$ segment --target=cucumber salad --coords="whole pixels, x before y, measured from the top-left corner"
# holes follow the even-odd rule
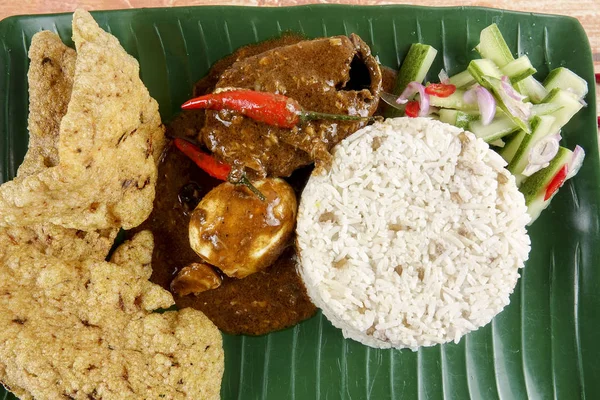
[[[561,130],[578,111],[586,105],[584,99],[588,91],[587,82],[566,67],[560,67],[551,71],[542,84],[532,76],[537,72],[527,56],[514,57],[496,24],[492,24],[481,32],[479,44],[474,48],[482,58],[472,60],[464,71],[449,77],[443,69],[439,74],[440,83],[422,84],[437,54],[437,50],[426,44],[415,43],[411,47],[401,66],[395,85],[395,94],[383,93],[380,98],[392,107],[387,111],[386,116],[391,117],[405,115],[409,117],[427,116],[469,131],[484,140],[506,160],[508,169],[515,177],[517,185],[524,196],[532,224],[549,204],[565,181],[577,174],[586,155],[580,145],[571,150],[561,146]]]

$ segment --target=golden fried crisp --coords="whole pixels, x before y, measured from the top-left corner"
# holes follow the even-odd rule
[[[58,143],[60,124],[62,119],[66,113],[71,94],[75,69],[76,52],[64,44],[56,33],[44,31],[33,36],[29,52],[30,65],[28,73],[29,99],[29,148],[24,160],[18,170],[18,176],[27,176],[40,172],[44,169],[58,165]]]
[[[34,225],[27,227],[0,227],[0,257],[4,257],[7,253],[11,252],[14,246],[26,245],[36,252],[69,261],[82,261],[87,259],[104,261],[112,246],[117,233],[117,229],[111,229],[91,231],[85,231],[65,228],[48,223]]]
[[[58,146],[60,122],[66,113],[71,94],[75,69],[76,52],[67,47],[55,33],[44,31],[33,36],[29,51],[30,65],[28,73],[29,95],[29,147],[17,175],[22,177],[39,173],[58,164]],[[29,245],[38,252],[66,260],[82,260],[86,259],[104,260],[112,245],[117,232],[117,228],[92,231],[69,229],[48,223],[41,223],[30,226],[9,226],[0,228],[0,258],[13,246],[25,244]]]
[[[190,309],[160,314],[151,311],[174,304],[170,293],[148,281],[151,273],[152,234],[144,230],[118,249],[110,262],[88,260],[68,262],[39,253],[27,245],[19,245],[1,259],[0,296],[0,380],[23,399],[57,399],[62,398],[85,399],[218,399],[223,371],[222,339],[218,330],[201,312]]]
[[[161,122],[156,101],[152,99],[139,77],[139,66],[136,60],[125,52],[116,38],[100,29],[89,13],[78,9],[73,16],[73,38],[77,51],[74,80],[67,112],[61,121],[58,144],[58,165],[29,176],[20,176],[0,187],[0,225],[23,226],[43,222],[86,231],[118,227],[128,229],[138,225],[149,215],[153,204],[156,175],[156,162],[164,144],[164,127]]]
[[[150,232],[141,232],[114,252],[109,263],[105,260],[119,227],[136,226],[144,220],[152,208],[157,161],[164,143],[163,130],[156,104],[139,79],[137,63],[122,50],[115,38],[101,31],[88,13],[79,10],[74,17],[74,40],[79,51],[76,62],[74,53],[59,43],[55,35],[45,32],[34,35],[30,52],[30,147],[16,180],[0,186],[0,360],[0,382],[22,399],[218,399],[224,365],[220,332],[201,312],[189,309],[161,314],[152,311],[175,304],[169,292],[150,282],[153,239]]]

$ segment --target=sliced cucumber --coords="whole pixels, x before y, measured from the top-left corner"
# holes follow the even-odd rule
[[[522,130],[530,134],[531,129],[527,120],[521,118],[513,114],[510,110],[511,109],[517,110],[522,108],[526,108],[527,104],[511,97],[503,91],[502,82],[498,79],[494,77],[484,75],[481,78],[481,85],[492,92],[499,108]]]
[[[538,81],[532,76],[530,76],[517,83],[517,89],[522,95],[526,96],[526,99],[535,104],[540,103],[548,94],[548,90]]]
[[[546,116],[534,117],[531,122],[532,133],[524,137],[520,144],[520,146],[508,165],[507,168],[515,177],[517,185],[519,187],[521,183],[526,177],[522,174],[529,162],[529,153],[534,145],[540,140],[556,131],[551,130],[555,121],[554,117],[548,115]]]
[[[478,107],[477,103],[468,103],[464,101],[464,96],[465,90],[458,89],[451,95],[446,97],[430,96],[429,99],[432,106],[441,108],[461,110],[462,111],[477,111]]]
[[[480,120],[472,121],[469,125],[469,130],[477,136],[481,138],[488,143],[489,143],[515,132],[519,129],[512,119],[504,115],[497,115],[490,124],[484,125]]]
[[[544,100],[544,102],[558,107],[558,109],[550,114],[556,118],[553,129],[557,131],[567,124],[570,119],[583,107],[583,104],[571,93],[555,87]]]
[[[409,83],[415,81],[421,83],[423,82],[437,54],[437,50],[431,46],[419,43],[413,43],[410,48],[407,55],[402,64],[398,73],[394,90],[394,94],[398,95],[402,93]],[[388,106],[386,113],[386,117],[394,117],[402,115],[402,111]]]
[[[475,80],[467,70],[465,70],[449,78],[450,83],[454,85],[458,88],[466,88],[474,84]]]
[[[519,148],[522,141],[528,134],[521,130],[512,136],[506,141],[506,145],[504,147],[499,153],[506,162],[509,163],[511,162]]]
[[[480,42],[475,48],[482,57],[482,58],[491,60],[494,63],[501,68],[515,59],[504,39],[497,25],[494,23],[481,31],[480,36]]]
[[[524,105],[520,101],[503,94],[502,84],[500,80],[502,76],[500,71],[493,62],[489,60],[482,59],[480,60],[472,60],[468,66],[468,70],[477,82],[484,87],[492,92],[499,108],[504,111],[507,116],[512,119],[515,124],[521,129],[529,133],[530,132],[530,128],[527,122],[509,112],[509,109],[518,109],[514,107],[523,107]],[[506,103],[506,102],[512,102],[509,108]]]
[[[582,99],[588,92],[588,85],[586,81],[567,68],[561,67],[551,71],[544,82],[544,87],[549,91],[558,88],[575,94]]]
[[[502,148],[505,146],[505,142],[501,139],[498,139],[494,141],[489,143],[490,145],[495,147]]]
[[[540,103],[538,104],[534,104],[532,107],[532,116],[539,116],[552,114],[562,108],[562,106],[556,103]]]
[[[467,70],[471,75],[479,84],[483,85],[482,80],[483,76],[494,77],[492,78],[501,79],[502,77],[502,73],[495,63],[493,61],[486,59],[477,59],[471,61],[468,66]]]
[[[479,118],[478,114],[472,113],[468,113],[463,111],[448,109],[439,109],[439,115],[440,121],[456,126],[460,128],[466,129],[471,121],[473,121]]]
[[[545,201],[547,188],[561,168],[570,163],[572,158],[573,152],[565,148],[560,147],[556,157],[551,161],[549,166],[541,170],[524,180],[519,190],[523,193],[531,220],[529,225],[535,221],[543,210],[548,207],[554,195]]]
[[[476,47],[476,49],[482,57],[493,61],[499,68],[503,68],[508,64],[515,60],[514,57],[496,24],[493,24],[482,30],[480,37],[480,42]],[[546,96],[548,92],[541,83],[531,76],[528,76],[517,83],[517,89],[521,94],[525,95],[528,100],[535,104],[541,102]]]
[[[512,61],[501,68],[502,74],[508,76],[513,84],[522,80],[532,75],[537,72],[526,55],[524,55]]]

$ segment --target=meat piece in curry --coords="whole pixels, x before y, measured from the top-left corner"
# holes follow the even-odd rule
[[[237,61],[222,73],[215,88],[237,88],[276,93],[295,99],[306,110],[335,114],[342,114],[366,117],[373,115],[377,108],[382,79],[380,69],[368,46],[355,34],[349,37],[341,36],[299,42],[294,44],[275,48]],[[329,151],[333,146],[366,124],[366,121],[350,122],[319,120],[306,122],[292,129],[278,128],[254,121],[229,110],[207,111],[205,125],[201,132],[201,139],[212,152],[235,167],[249,168],[262,176],[289,176],[296,168],[313,162],[329,162]]]
[[[295,253],[293,232],[269,256],[279,258],[263,261],[259,271],[243,279],[231,278],[208,265],[190,246],[188,226],[192,212],[207,192],[222,183],[208,176],[176,149],[170,148],[161,162],[154,211],[142,228],[152,230],[156,237],[152,281],[172,290],[179,308],[192,307],[201,310],[222,330],[228,333],[259,335],[291,326],[313,315],[316,311],[296,271],[297,258]],[[207,76],[195,85],[195,96],[213,92],[216,87],[234,87],[279,93],[295,99],[306,110],[338,114],[371,116],[377,107],[382,82],[381,71],[365,43],[356,36],[327,38],[308,41],[292,34],[273,40],[244,47],[215,64]],[[312,168],[297,168],[327,158],[329,149],[361,127],[364,123],[331,121],[312,121],[292,130],[277,129],[251,120],[233,112],[195,110],[183,113],[170,124],[167,132],[170,137],[194,138],[203,143],[218,157],[237,167],[253,170],[259,175],[283,176],[292,187],[294,203],[301,192]],[[244,187],[235,187],[237,191],[258,202]],[[232,232],[243,234],[241,223]],[[244,206],[231,208],[238,213],[245,210]],[[217,284],[220,278],[220,286],[209,290],[202,289]],[[295,220],[294,216],[289,219],[292,232]],[[238,249],[239,243],[235,243],[232,248]],[[220,264],[211,259],[209,263]],[[237,236],[239,242],[244,238]]]
[[[210,265],[203,263],[191,263],[191,264],[182,268],[172,282],[170,286],[171,291],[179,296],[185,296],[191,294],[196,294],[219,287],[222,283],[222,279],[219,275]]]
[[[192,249],[207,262],[216,266],[229,277],[242,278],[266,268],[276,260],[288,244],[295,225],[297,206],[296,195],[288,183],[281,179],[267,178],[253,183],[266,199],[262,201],[244,186],[222,183],[205,195],[192,214],[189,227],[189,238]]]

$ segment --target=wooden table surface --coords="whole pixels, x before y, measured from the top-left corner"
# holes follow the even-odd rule
[[[127,8],[203,5],[238,5],[261,6],[287,6],[317,3],[330,3],[364,5],[393,4],[408,4],[428,6],[452,6],[456,5],[489,7],[520,11],[567,15],[577,18],[583,26],[589,38],[593,56],[595,72],[600,74],[600,24],[598,20],[600,16],[600,0],[490,0],[486,1],[468,0],[418,0],[414,1],[364,0],[228,0],[78,0],[0,0],[0,20],[11,15],[68,12],[80,7],[90,10],[120,9]],[[600,90],[597,84],[597,98],[600,105]]]

